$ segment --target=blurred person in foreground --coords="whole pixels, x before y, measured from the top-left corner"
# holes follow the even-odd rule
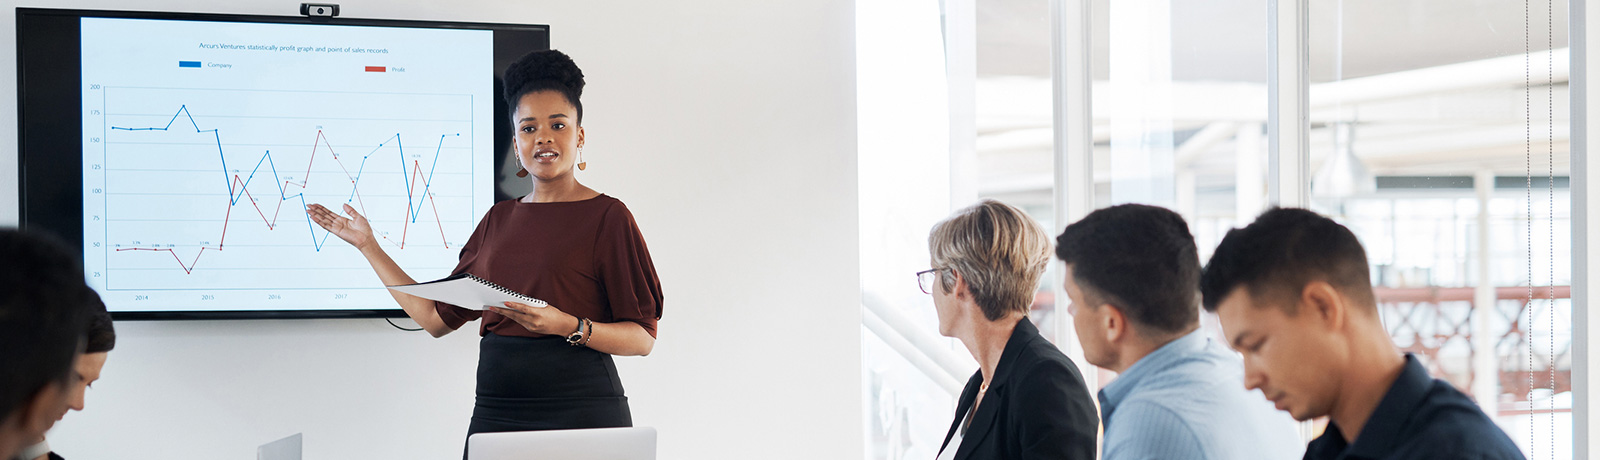
[[[83,349],[89,288],[75,259],[56,238],[12,229],[0,229],[0,297],[0,459],[14,458],[22,448],[40,439],[69,404],[76,357]]]
[[[69,410],[82,411],[86,407],[86,392],[100,377],[110,351],[114,348],[116,337],[112,319],[103,302],[95,292],[90,290],[86,299],[89,303],[89,319],[85,331],[86,345],[83,353],[78,355],[73,370],[73,383],[70,388],[67,406],[62,408],[56,417],[57,421],[61,420]],[[65,460],[53,450],[42,436],[35,444],[26,448],[16,457],[20,460]]]

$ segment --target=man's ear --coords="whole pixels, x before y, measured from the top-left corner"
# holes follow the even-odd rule
[[[1317,321],[1331,331],[1342,330],[1346,325],[1350,314],[1348,302],[1332,285],[1324,281],[1311,281],[1302,290],[1298,308],[1305,314],[1313,315]]]
[[[1115,344],[1127,337],[1131,332],[1127,317],[1121,309],[1115,305],[1107,303],[1099,306],[1101,321],[1107,343]]]

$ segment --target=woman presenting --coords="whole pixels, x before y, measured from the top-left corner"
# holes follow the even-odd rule
[[[563,53],[553,50],[530,53],[511,65],[504,76],[506,102],[511,106],[515,154],[533,182],[533,192],[519,199],[498,202],[486,213],[462,250],[454,274],[469,273],[549,303],[549,308],[510,302],[478,312],[390,290],[405,312],[435,338],[451,332],[469,321],[482,318],[475,406],[468,433],[632,426],[630,410],[611,355],[647,355],[653,348],[662,306],[661,287],[645,242],[629,210],[618,200],[580,184],[573,173],[584,168],[581,92],[585,83],[581,70]],[[343,208],[347,218],[317,204],[307,206],[313,221],[360,250],[386,286],[416,283],[390,258],[375,239],[367,219],[347,204]]]

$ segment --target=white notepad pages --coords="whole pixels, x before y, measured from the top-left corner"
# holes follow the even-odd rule
[[[538,307],[547,307],[547,302],[521,294],[470,274],[464,273],[434,281],[407,285],[389,286],[388,289],[473,310],[482,310],[487,306],[502,306],[505,301],[516,302]]]

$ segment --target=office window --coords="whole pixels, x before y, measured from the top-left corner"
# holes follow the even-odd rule
[[[1164,206],[1182,215],[1189,224],[1203,264],[1227,230],[1249,222],[1267,206],[1267,141],[1264,127],[1268,116],[1266,2],[1262,0],[1226,0],[1203,2],[1142,0],[1094,3],[1092,13],[1094,25],[1092,44],[1095,207],[1134,203]],[[1202,327],[1215,338],[1223,337],[1214,314],[1202,312]],[[1116,374],[1102,370],[1097,382],[1104,387]]]
[[[976,154],[970,170],[956,175],[957,180],[968,180],[976,194],[973,199],[995,199],[1021,208],[1049,231],[1055,228],[1053,201],[1055,193],[1053,167],[1055,159],[1051,62],[1051,41],[1050,2],[1046,0],[976,0],[975,105],[974,129]],[[1044,337],[1054,342],[1059,339],[1056,303],[1052,286],[1062,282],[1053,264],[1041,279],[1029,317]],[[954,203],[958,208],[966,203]]]
[[[1418,355],[1433,374],[1473,396],[1531,458],[1572,458],[1571,274],[1566,1],[1531,0],[1524,42],[1524,2],[1327,0],[1309,2],[1310,148],[1307,206],[1349,226],[1366,247],[1385,325],[1398,347]],[[858,6],[863,323],[865,459],[932,458],[955,412],[955,396],[976,365],[959,342],[939,336],[931,299],[916,288],[913,272],[928,268],[926,238],[932,224],[979,198],[995,198],[1021,207],[1053,231],[1058,224],[1053,204],[1064,188],[1056,182],[1051,53],[1049,0],[860,0]],[[1204,262],[1226,231],[1249,222],[1268,206],[1267,89],[1267,0],[1090,0],[1094,206],[1141,202],[1171,208],[1188,219]],[[1061,281],[1052,266],[1037,294],[1031,317],[1065,351],[1075,338],[1060,329],[1053,285]],[[1089,380],[1101,387],[1115,376],[1103,370]],[[1219,335],[1214,316],[1206,314],[1202,326]],[[1320,434],[1315,423],[1304,434]]]
[[[980,0],[965,3],[924,0],[865,0],[857,2],[861,185],[864,397],[869,459],[931,458],[937,454],[954,414],[955,399],[977,365],[957,340],[940,336],[931,297],[919,291],[912,273],[928,268],[927,235],[933,224],[959,208],[988,197],[1020,207],[1047,228],[1053,228],[1052,204],[1054,159],[1049,6],[1048,0]],[[1052,283],[1060,283],[1053,270],[1042,279],[1029,316],[1046,338],[1057,338]]]
[[[858,122],[862,318],[864,459],[932,459],[937,453],[955,406],[955,394],[966,379],[949,368],[974,369],[975,364],[958,342],[939,336],[931,297],[919,290],[913,273],[929,268],[927,237],[930,227],[950,212],[952,182],[949,143],[949,114],[940,4],[934,0],[865,0],[857,2]],[[955,359],[955,366],[938,365]]]
[[[1436,378],[1445,379],[1473,397],[1531,458],[1571,458],[1570,192],[1568,186],[1567,6],[1565,1],[1497,2],[1382,2],[1344,0],[1311,3],[1311,207],[1350,226],[1366,247],[1382,316],[1397,346],[1418,356]]]

